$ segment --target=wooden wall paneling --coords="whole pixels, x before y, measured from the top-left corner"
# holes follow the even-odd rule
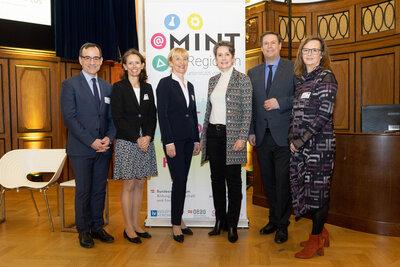
[[[110,84],[111,82],[111,68],[110,64],[104,64],[104,62],[98,73],[98,76],[103,79],[109,82]]]
[[[399,178],[400,166],[397,161],[400,155],[400,136],[393,134],[336,134],[336,140],[337,148],[336,152],[335,165],[330,195],[331,199],[329,214],[327,222],[344,227],[366,232],[388,235],[400,236],[400,213],[397,211],[400,203],[400,182]]]
[[[0,59],[0,158],[7,152],[11,150],[11,137],[10,120],[9,99],[9,91],[8,68],[8,59]]]
[[[0,158],[7,152],[6,145],[7,140],[6,139],[1,137],[0,140]],[[10,142],[9,139],[8,142]]]
[[[40,146],[39,141],[28,143],[32,146],[27,148],[36,148],[48,145],[47,137],[51,136],[53,140],[51,143],[52,148],[61,147],[58,143],[59,137],[59,105],[58,64],[53,62],[34,60],[29,60],[11,59],[9,64],[10,68],[10,100],[12,128],[12,145],[13,149],[19,148],[20,143],[17,139],[24,138],[35,138],[39,140],[43,137],[43,142],[47,143]]]
[[[18,140],[18,148],[21,149],[33,149],[31,148],[40,149],[49,149],[54,148],[53,141],[53,137],[51,136],[42,136],[40,137],[19,137]]]
[[[253,49],[255,50],[247,51],[246,52],[246,74],[248,70],[264,62],[264,58],[263,54],[260,49]]]
[[[265,3],[263,3],[253,6],[252,6],[246,9],[246,50],[250,49],[254,49],[260,46],[260,36],[264,31],[263,27],[266,23],[265,16]]]
[[[335,55],[331,56],[331,61],[332,69],[338,83],[338,89],[336,97],[335,107],[334,114],[334,120],[335,130],[350,132],[354,132],[354,108],[355,110],[354,97],[355,92],[354,85],[354,68],[355,64],[354,59],[355,58],[354,54],[346,54],[342,55]]]
[[[61,113],[61,109],[60,111],[60,125],[59,123],[60,131],[60,135],[61,141],[60,143],[62,148],[65,148],[66,146],[66,139],[67,135],[66,128],[62,120]],[[61,92],[61,84],[66,78],[67,73],[66,72],[66,63],[64,62],[60,62],[59,65],[59,82],[60,80],[59,88],[59,92]],[[58,106],[60,106],[59,102],[59,98],[58,101]]]
[[[45,132],[52,131],[51,114],[51,100],[50,66],[43,66],[21,65],[17,64],[15,67],[16,91],[16,98],[17,110],[16,108],[17,116],[17,131],[20,133],[26,133],[36,131]]]
[[[399,69],[399,51],[393,47],[380,49],[364,52],[356,53],[356,125],[356,131],[361,132],[361,109],[363,105],[373,105],[394,104],[396,103],[399,89],[398,77]]]
[[[66,79],[76,75],[80,73],[78,72],[81,72],[82,68],[80,64],[78,63],[71,62],[67,62],[66,65],[65,69],[66,73],[65,77]],[[98,74],[99,77],[109,82],[111,81],[111,73],[110,64],[104,62],[99,71]]]
[[[350,4],[347,6],[333,9],[331,8],[321,10],[312,13],[312,22],[313,20],[312,29],[313,35],[318,35],[318,28],[326,25],[329,31],[324,34],[319,35],[327,41],[328,45],[332,45],[348,43],[353,43],[355,40],[355,28],[357,24],[355,22],[356,17],[355,14],[355,6]],[[324,18],[319,22],[318,18]],[[344,33],[348,30],[348,36]]]
[[[252,155],[253,165],[253,169],[252,173],[253,179],[253,204],[258,205],[269,208],[269,205],[264,188],[264,186],[261,174],[261,170],[258,156],[257,147],[253,147]]]
[[[395,79],[395,87],[394,100],[394,104],[400,104],[400,46],[399,46],[394,47],[394,48],[396,56],[395,59],[395,75],[394,73]]]
[[[372,0],[367,1],[360,1],[356,6],[356,40],[359,41],[373,39],[400,33],[400,16],[399,12],[400,8],[400,0],[386,0],[382,1]],[[394,6],[394,10],[391,11],[389,6],[388,8],[384,5],[376,10],[372,8],[371,12],[367,12],[364,16],[369,22],[372,17],[374,16],[381,17],[385,14],[382,12],[386,12],[387,25],[388,23],[389,25],[393,18],[394,28],[395,29],[378,32],[373,32],[369,34],[363,34],[362,30],[363,16],[362,12],[363,8],[381,3],[386,3],[391,1]],[[370,23],[366,24],[366,28],[382,27],[381,26],[383,22],[379,20],[374,23],[372,20]],[[389,16],[394,13],[394,17]],[[382,26],[385,27],[385,25]]]
[[[59,125],[60,133],[60,137],[61,141],[60,142],[61,148],[66,148],[67,131],[65,126],[62,120],[61,113],[61,109],[60,111],[60,116],[59,121],[60,121]],[[59,91],[61,91],[61,82],[65,80],[66,78],[66,62],[59,62],[59,79],[60,83],[59,87]],[[67,156],[67,160],[64,166],[63,171],[60,178],[60,182],[66,181],[69,180],[70,175],[69,174],[69,159]]]
[[[113,84],[121,80],[120,76],[121,76],[124,72],[122,68],[122,64],[120,63],[116,63],[110,68],[111,74],[110,72],[111,78],[110,83]]]
[[[292,45],[298,47],[302,40],[303,40],[308,36],[314,34],[312,25],[314,24],[311,13],[307,12],[298,12],[292,15],[293,19],[292,22]],[[281,35],[284,40],[282,44],[282,48],[284,47],[288,47],[288,29],[284,27],[284,22],[280,23],[280,17],[287,18],[288,16],[287,10],[283,11],[274,11],[274,26],[273,30]],[[283,30],[287,30],[287,32],[284,33]],[[285,40],[285,35],[287,37]]]
[[[76,75],[80,73],[78,72],[81,72],[82,68],[80,64],[78,63],[66,62],[65,65],[65,70],[66,76],[65,74],[65,79],[71,78],[71,77]]]

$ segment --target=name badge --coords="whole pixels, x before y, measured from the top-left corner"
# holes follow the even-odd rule
[[[144,100],[149,100],[149,98],[148,94],[144,94],[143,99]]]
[[[301,95],[301,99],[306,99],[310,98],[311,92],[305,92]]]
[[[110,104],[110,98],[108,97],[104,97],[104,100],[106,104]]]
[[[192,100],[195,101],[195,99],[194,95],[190,95],[192,96]]]

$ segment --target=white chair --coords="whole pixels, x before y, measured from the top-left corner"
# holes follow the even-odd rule
[[[74,228],[75,224],[74,222],[73,224],[66,226],[65,223],[65,218],[64,197],[64,189],[67,188],[75,188],[76,184],[75,183],[75,179],[74,179],[61,183],[60,184],[60,191],[61,215],[61,231],[64,232],[77,232],[76,228]],[[109,221],[109,201],[108,186],[108,182],[107,180],[106,189],[105,210],[105,214],[104,225],[108,225]]]
[[[20,149],[7,152],[0,160],[0,179],[1,191],[0,202],[2,206],[2,215],[0,219],[0,223],[5,222],[5,190],[15,189],[19,192],[19,189],[29,189],[38,215],[40,216],[37,206],[32,193],[33,188],[43,191],[48,213],[51,229],[54,233],[54,229],[46,192],[51,186],[55,185],[61,174],[66,158],[66,154],[65,149]],[[48,182],[34,182],[27,179],[27,175],[32,173],[55,173]]]

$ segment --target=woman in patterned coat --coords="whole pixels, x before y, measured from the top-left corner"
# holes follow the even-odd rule
[[[252,107],[252,89],[249,77],[233,68],[235,50],[231,42],[224,41],[220,41],[214,47],[213,51],[217,65],[221,73],[209,79],[208,97],[204,123],[201,137],[202,157],[201,164],[208,160],[210,164],[212,188],[216,219],[215,228],[208,234],[211,236],[220,234],[221,229],[228,230],[228,240],[232,243],[237,241],[238,237],[237,232],[237,226],[240,214],[242,195],[241,164],[247,163],[247,156],[246,143],[248,136],[250,124]],[[226,210],[226,187],[225,182],[227,184],[229,201],[228,212]]]
[[[301,242],[300,245],[306,248],[294,255],[298,258],[310,258],[316,253],[323,256],[324,246],[329,246],[329,235],[324,226],[325,221],[328,214],[330,185],[333,171],[336,145],[333,122],[333,116],[334,106],[337,89],[337,83],[335,77],[330,68],[330,61],[325,42],[321,37],[309,37],[300,45],[295,64],[295,74],[299,79],[295,92],[289,136],[290,148],[292,154],[290,166],[290,180],[294,213],[297,220],[306,214],[311,214],[313,225],[309,240]]]

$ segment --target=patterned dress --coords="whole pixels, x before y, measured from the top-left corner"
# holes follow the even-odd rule
[[[304,72],[297,85],[294,98],[289,136],[289,140],[300,152],[292,153],[290,165],[290,181],[292,196],[293,207],[296,220],[310,211],[319,209],[329,202],[329,193],[334,164],[335,150],[336,146],[333,122],[333,113],[335,100],[337,89],[337,83],[333,73],[328,70],[323,70],[322,67],[318,67],[310,73]]]

